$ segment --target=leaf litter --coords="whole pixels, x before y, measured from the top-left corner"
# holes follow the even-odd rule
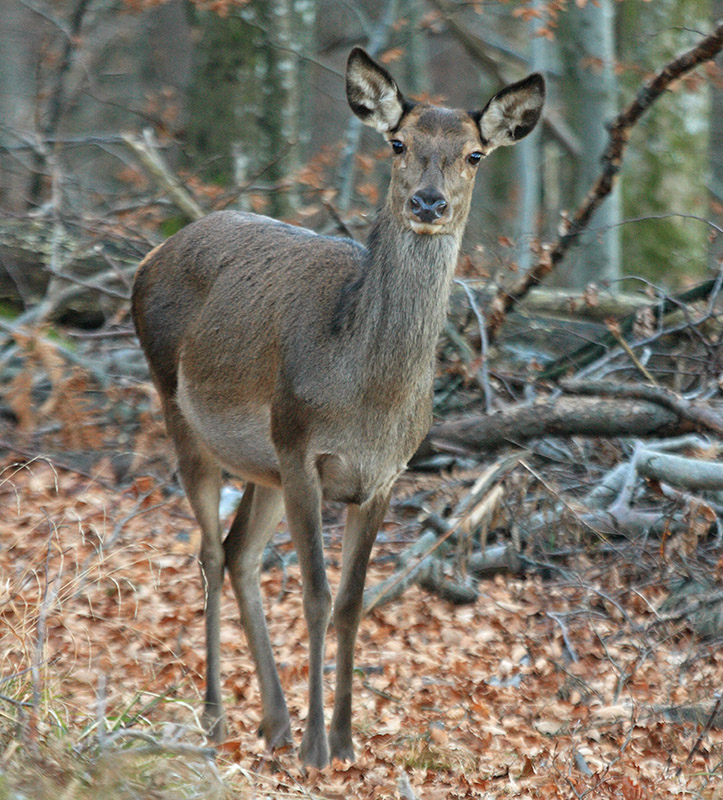
[[[165,481],[142,474],[124,488],[109,490],[110,468],[102,459],[88,478],[43,458],[22,462],[6,458],[0,478],[4,517],[0,524],[0,787],[15,787],[19,799],[31,781],[37,797],[91,797],[100,788],[109,797],[143,797],[486,798],[722,798],[723,733],[705,718],[723,684],[723,653],[718,645],[699,639],[684,621],[656,626],[665,591],[656,582],[640,583],[629,569],[584,556],[559,575],[496,576],[483,582],[475,605],[454,606],[414,586],[392,604],[374,609],[362,622],[357,645],[353,724],[358,761],[305,772],[292,751],[269,755],[256,735],[261,716],[259,691],[228,581],[223,592],[222,661],[229,736],[212,760],[200,726],[205,666],[202,587],[196,555],[197,529],[184,498]],[[262,574],[269,629],[298,744],[307,710],[307,641],[298,568],[290,563]],[[391,513],[370,565],[368,584],[380,582],[393,574],[393,556],[405,546],[394,534],[409,527]],[[337,519],[328,542],[329,580],[338,586],[341,528]],[[330,714],[335,638],[330,629],[326,653],[327,710]],[[435,477],[404,476],[399,495],[434,485]],[[51,789],[43,789],[32,764],[52,776]],[[703,709],[699,716],[670,715],[673,707]],[[288,536],[281,525],[276,540],[279,551],[288,550]],[[155,746],[133,740],[146,735]],[[127,786],[146,787],[134,795]]]

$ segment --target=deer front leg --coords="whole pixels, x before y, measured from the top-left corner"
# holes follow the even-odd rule
[[[323,703],[323,663],[325,639],[331,608],[331,594],[327,579],[324,560],[321,515],[321,488],[318,474],[315,469],[304,464],[302,459],[287,458],[281,465],[282,480],[287,520],[294,545],[297,551],[301,573],[304,611],[309,635],[309,704],[306,726],[300,749],[300,758],[305,765],[321,768],[329,763],[329,752],[324,720]]]
[[[224,544],[226,563],[239,607],[241,621],[255,665],[262,698],[263,716],[259,731],[270,750],[291,744],[290,720],[274,659],[265,619],[259,583],[261,562],[264,548],[283,514],[283,498],[280,490],[248,483],[238,510]]]
[[[331,758],[351,761],[355,760],[351,734],[351,707],[355,641],[362,610],[363,592],[370,553],[388,506],[389,492],[376,496],[362,506],[349,505],[343,544],[341,580],[334,607],[334,623],[337,635],[336,684],[334,707],[329,736]]]

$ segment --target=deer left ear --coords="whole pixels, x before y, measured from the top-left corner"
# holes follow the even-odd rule
[[[545,97],[545,81],[541,74],[535,73],[520,81],[509,85],[492,97],[483,110],[472,115],[477,121],[482,139],[489,152],[497,147],[513,145],[529,134],[535,127],[541,115]]]

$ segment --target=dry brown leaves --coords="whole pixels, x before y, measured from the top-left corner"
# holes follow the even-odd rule
[[[415,588],[394,604],[378,609],[362,622],[356,658],[361,670],[355,686],[354,717],[358,761],[306,775],[291,752],[270,760],[255,733],[261,718],[259,693],[229,586],[223,598],[223,673],[231,737],[219,752],[219,769],[234,791],[246,785],[256,797],[291,795],[331,798],[440,798],[649,798],[696,797],[721,800],[720,777],[723,735],[714,729],[705,734],[694,756],[686,763],[703,723],[671,723],[654,710],[660,705],[710,704],[722,685],[723,656],[716,647],[703,649],[681,622],[650,635],[649,627],[666,592],[654,586],[630,594],[624,609],[608,601],[611,583],[624,584],[625,576],[591,565],[585,581],[497,578],[484,584],[476,605],[456,608]],[[188,726],[187,741],[203,744],[197,725],[204,683],[203,595],[195,556],[189,550],[196,529],[184,500],[145,478],[118,493],[40,459],[22,465],[6,461],[0,480],[4,514],[0,526],[0,660],[3,692],[30,701],[34,687],[40,695],[34,724],[24,735],[38,740],[59,720],[77,739],[97,714],[99,687],[105,681],[105,718],[152,726],[175,722]],[[263,575],[270,631],[298,742],[306,712],[307,644],[297,569],[291,568],[286,578],[277,569]],[[8,748],[13,707],[0,704],[0,744]],[[378,581],[390,574],[388,563],[371,566],[369,581]],[[338,535],[330,548],[331,563],[339,563]],[[333,664],[335,640],[330,632],[327,659]],[[338,584],[338,568],[330,567],[330,581]],[[331,692],[334,673],[326,675]]]

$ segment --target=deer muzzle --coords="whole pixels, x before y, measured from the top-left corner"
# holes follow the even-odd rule
[[[425,189],[415,193],[410,200],[410,208],[412,213],[420,222],[428,224],[434,223],[443,216],[448,206],[447,202],[440,192],[435,189]]]

